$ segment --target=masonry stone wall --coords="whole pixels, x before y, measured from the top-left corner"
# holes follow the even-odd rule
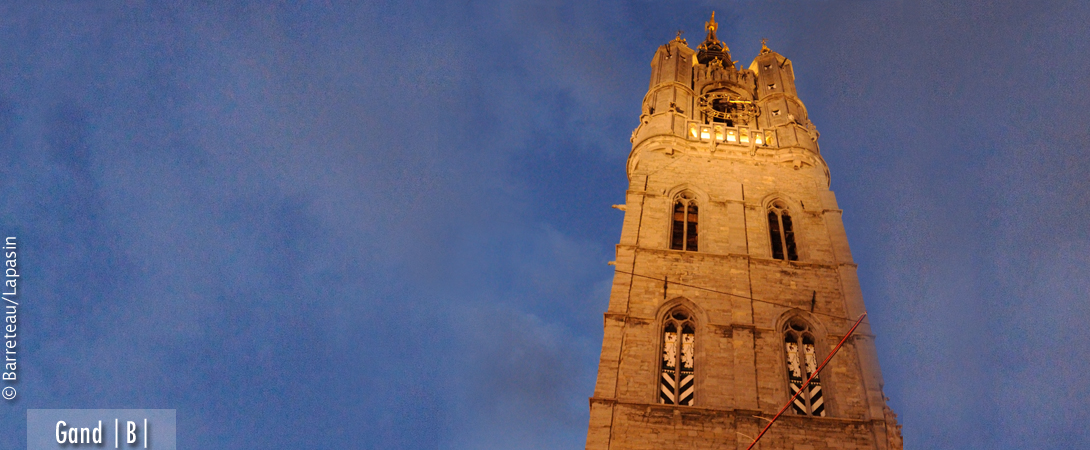
[[[653,62],[653,77],[628,164],[629,183],[609,305],[604,317],[604,337],[588,432],[587,449],[745,448],[790,397],[782,331],[787,318],[798,317],[811,325],[819,361],[829,354],[865,309],[838,206],[829,185],[829,171],[816,146],[817,134],[795,94],[791,61],[765,48],[748,71],[725,66],[693,66],[695,77],[685,71],[697,58],[680,38],[660,48]],[[789,411],[769,430],[758,449],[901,449],[899,427],[885,400],[870,327],[863,323],[821,373],[827,417],[796,415]],[[747,88],[765,116],[745,126],[775,138],[775,145],[721,141],[690,135],[685,124],[702,118],[692,94],[712,91],[729,82],[733,92]],[[658,399],[664,315],[676,306],[692,311],[695,322],[694,405],[662,405]],[[669,249],[674,199],[684,191],[696,200],[699,210],[698,252]],[[793,223],[798,261],[773,259],[767,211],[774,200],[785,204]],[[775,107],[794,113],[789,117],[768,117]],[[779,86],[743,86],[738,83],[765,83]],[[705,45],[716,36],[712,26]]]
[[[616,403],[612,405],[615,424],[607,430],[611,435],[603,437],[609,440],[612,448],[657,450],[667,448],[702,449],[744,449],[767,422],[753,415],[754,411],[736,410],[728,411],[698,408],[675,408],[658,405]],[[882,423],[834,418],[807,418],[787,415],[763,437],[756,449],[831,450],[852,450],[875,449],[877,431],[882,427]]]

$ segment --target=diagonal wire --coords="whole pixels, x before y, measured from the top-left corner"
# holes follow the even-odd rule
[[[786,411],[802,392],[804,392],[811,382],[833,357],[845,342],[853,333],[863,320],[867,314],[863,313],[848,332],[845,335],[833,350],[794,395],[769,422],[746,449],[751,450],[777,419]]]

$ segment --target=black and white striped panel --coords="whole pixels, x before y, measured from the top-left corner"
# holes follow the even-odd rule
[[[791,390],[790,395],[794,396],[798,394],[804,381],[800,361],[797,343],[788,341],[785,344],[789,382],[789,386]],[[806,394],[796,396],[792,406],[793,411],[798,414],[807,414],[806,399]]]
[[[683,332],[682,337],[681,366],[678,401],[679,405],[694,405],[694,351],[695,335],[690,332]]]
[[[811,415],[821,416],[825,416],[824,405],[820,380],[818,375],[814,375],[817,365],[815,349],[813,344],[804,344],[804,349],[806,361],[807,376],[814,376],[809,386],[808,385]]]
[[[685,374],[683,371],[679,391],[680,391],[678,404],[692,406],[694,399],[694,377],[692,373]]]
[[[674,374],[671,370],[668,374],[665,370],[661,375],[660,390],[660,403],[669,404],[676,404],[675,397],[675,387]]]
[[[667,329],[664,334],[663,346],[662,365],[660,379],[660,388],[659,393],[660,399],[660,403],[669,404],[677,404],[677,400],[676,396],[677,388],[675,379],[676,375],[677,349],[677,332],[671,329]]]
[[[808,388],[809,392],[812,412],[811,415],[820,416],[825,417],[824,404],[820,384],[816,379],[813,380]]]

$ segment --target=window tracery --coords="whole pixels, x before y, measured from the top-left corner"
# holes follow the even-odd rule
[[[696,201],[691,194],[687,192],[683,192],[675,198],[672,216],[671,239],[670,248],[675,250],[698,251],[698,207]]]
[[[693,405],[694,399],[695,337],[695,324],[690,313],[684,310],[676,309],[667,314],[663,326],[663,339],[660,376],[659,381],[659,402],[665,404]]]
[[[792,410],[798,414],[824,417],[826,415],[821,382],[819,376],[814,375],[818,365],[815,343],[815,336],[808,323],[798,318],[793,318],[786,323],[783,331],[787,373],[791,396],[793,396],[801,391],[803,383],[813,375],[813,379],[803,392],[797,396],[792,404]]]
[[[797,261],[798,257],[793,228],[793,224],[786,205],[783,201],[777,200],[770,205],[768,213],[768,218],[772,255],[774,259]]]

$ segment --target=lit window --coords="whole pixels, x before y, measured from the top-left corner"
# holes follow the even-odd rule
[[[700,134],[700,138],[703,140],[710,140],[711,138],[711,132],[709,128],[707,127],[701,127]]]
[[[747,129],[741,129],[739,133],[740,141],[742,143],[747,143],[749,142],[749,138],[748,131]]]
[[[698,208],[695,200],[691,194],[687,192],[683,192],[676,197],[673,211],[670,248],[677,250],[698,251]]]
[[[678,309],[667,314],[664,321],[663,332],[659,398],[661,404],[694,405],[695,325],[690,314],[686,311]]]
[[[737,136],[735,131],[733,130],[728,130],[727,133],[727,141],[730,142],[736,142],[737,140]]]
[[[724,131],[723,127],[719,126],[715,126],[714,128],[715,136],[715,140],[720,142],[724,140]]]
[[[697,126],[694,124],[690,124],[689,127],[689,134],[692,139],[697,139],[698,137],[698,133]]]
[[[754,143],[757,145],[763,145],[764,141],[763,140],[762,134],[756,132],[753,134],[754,138]]]
[[[785,204],[781,201],[777,200],[770,207],[768,213],[768,219],[772,252],[773,258],[782,260],[786,259],[792,261],[798,260],[796,245],[795,243],[792,222]]]
[[[825,417],[825,411],[821,383],[818,376],[814,375],[817,368],[817,351],[815,347],[816,339],[808,324],[800,319],[794,318],[785,325],[783,332],[787,371],[789,380],[790,395],[793,396],[801,391],[803,383],[813,375],[813,379],[807,387],[795,400],[792,404],[792,409],[796,414]]]

